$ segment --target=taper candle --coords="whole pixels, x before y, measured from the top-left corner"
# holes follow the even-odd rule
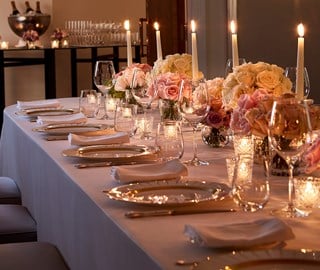
[[[192,47],[192,76],[193,80],[196,80],[198,76],[198,60],[197,43],[197,38],[195,30],[196,29],[196,25],[194,20],[191,20],[191,29]]]
[[[230,24],[230,28],[232,36],[232,52],[233,68],[239,65],[238,45],[237,38],[236,28],[236,24],[234,20],[232,20]]]
[[[156,42],[157,54],[157,58],[158,60],[163,58],[162,55],[161,37],[160,35],[159,24],[160,23],[156,22],[155,21],[154,26],[156,33]]]
[[[300,23],[297,28],[298,34],[299,35],[298,39],[297,58],[296,78],[296,94],[298,99],[302,100],[304,97],[304,27],[302,23]]]
[[[131,37],[130,24],[129,20],[125,20],[124,25],[124,27],[126,31],[127,50],[127,64],[128,66],[132,65],[132,54],[131,41]]]

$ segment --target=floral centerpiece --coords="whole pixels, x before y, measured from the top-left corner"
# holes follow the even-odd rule
[[[59,46],[60,46],[64,45],[62,43],[64,39],[65,41],[68,37],[69,36],[68,32],[64,30],[59,28],[55,28],[55,29],[52,35],[51,34],[51,39],[52,41],[57,40],[55,41],[59,42]]]
[[[205,126],[202,130],[202,138],[204,142],[210,146],[214,147],[218,147],[226,145],[229,142],[227,132],[228,132],[231,114],[231,110],[226,110],[222,102],[222,92],[224,79],[219,77],[206,81],[210,103],[210,109],[206,117],[203,122]]]
[[[37,31],[33,30],[28,30],[24,32],[22,37],[23,41],[25,41],[26,42],[29,49],[34,49],[35,47],[35,42],[39,40],[39,35]]]
[[[188,96],[190,94],[192,85],[190,79],[184,74],[179,73],[165,72],[167,73],[159,74],[157,77],[150,85],[147,92],[149,95],[159,99],[160,101],[160,112],[162,120],[180,120],[181,118],[178,108],[177,103],[179,96],[182,81],[184,81],[183,94],[184,96]]]
[[[150,73],[152,69],[150,65],[142,63],[134,63],[126,68],[115,75],[115,83],[114,88],[109,91],[109,94],[113,97],[122,99],[127,98],[129,103],[136,103],[131,92],[132,89],[143,88],[147,88],[149,84],[150,78]]]

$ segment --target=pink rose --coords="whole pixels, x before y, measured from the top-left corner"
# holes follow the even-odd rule
[[[317,163],[319,163],[320,159],[320,139],[318,138],[306,153],[305,152],[304,159],[307,164],[307,172],[309,173],[317,169]]]

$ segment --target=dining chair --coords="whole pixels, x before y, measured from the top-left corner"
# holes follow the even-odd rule
[[[1,177],[0,178],[0,204],[21,204],[21,194],[19,189],[15,182],[12,178],[3,176]]]
[[[44,242],[25,242],[21,243],[1,244],[0,247],[0,269],[5,270],[19,270],[23,269],[42,270],[66,270],[70,269],[67,265],[65,261],[57,247],[50,243]]]
[[[24,242],[37,241],[37,227],[35,221],[29,212],[27,208],[21,205],[9,204],[0,204],[0,244],[7,243]]]

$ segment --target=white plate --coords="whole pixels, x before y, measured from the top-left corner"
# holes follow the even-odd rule
[[[213,259],[200,262],[194,269],[200,270],[219,269],[226,270],[224,269],[237,270],[267,270],[271,269],[284,270],[294,270],[303,269],[307,270],[320,269],[320,251],[294,250],[270,249],[268,250],[246,251],[239,251],[231,253],[219,255],[214,255]]]
[[[184,205],[210,201],[216,201],[222,199],[229,194],[229,189],[226,185],[218,183],[201,181],[168,180],[168,181],[163,180],[161,181],[150,181],[125,185],[117,187],[104,191],[109,198],[120,201],[148,205],[160,205],[164,206]]]
[[[16,115],[32,118],[36,118],[38,116],[51,116],[68,115],[76,113],[78,111],[74,109],[60,108],[39,108],[37,109],[27,109],[15,112]]]
[[[47,125],[34,128],[33,130],[39,132],[49,135],[67,135],[70,133],[74,133],[78,134],[86,132],[94,132],[104,130],[105,130],[112,127],[111,126],[102,124],[51,124]]]
[[[142,145],[94,145],[90,146],[85,146],[77,148],[73,148],[67,149],[62,152],[63,156],[89,160],[110,161],[117,161],[121,160],[126,161],[132,160],[133,161],[138,158],[153,155],[155,152],[154,148],[149,147]]]

